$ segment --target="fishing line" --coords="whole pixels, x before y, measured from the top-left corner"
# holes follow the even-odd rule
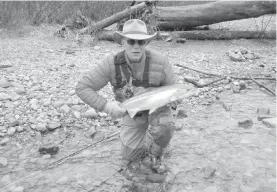
[[[38,174],[48,169],[52,166],[57,164],[58,162],[58,165],[64,162],[70,157],[74,156],[78,154],[84,150],[90,147],[92,147],[98,144],[99,143],[103,142],[108,141],[114,136],[118,135],[120,132],[120,130],[117,131],[108,136],[103,138],[103,139],[98,141],[83,148],[62,158],[56,161],[45,166],[45,167],[38,171],[30,174],[26,176],[16,180],[8,184],[2,188],[0,189],[2,190],[24,179]]]

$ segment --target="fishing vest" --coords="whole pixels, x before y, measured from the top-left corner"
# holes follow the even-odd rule
[[[131,69],[127,67],[129,67],[125,58],[125,51],[120,51],[122,52],[117,53],[114,59],[115,69],[115,73],[116,85],[114,88],[116,89],[124,87],[129,81],[132,74],[130,73]],[[146,50],[146,54],[145,65],[143,75],[143,81],[134,79],[132,80],[132,84],[137,87],[139,87],[140,86],[145,88],[150,87],[157,87],[157,85],[150,84],[149,81],[149,66],[150,56],[150,52]],[[122,71],[127,80],[123,82],[122,79],[122,75],[121,71]]]

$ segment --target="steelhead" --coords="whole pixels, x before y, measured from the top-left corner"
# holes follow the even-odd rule
[[[191,96],[195,93],[196,89],[191,85],[181,84],[177,84],[173,85],[164,86],[156,88],[151,88],[147,90],[143,93],[139,95],[132,97],[129,99],[120,104],[120,107],[127,110],[132,119],[136,114],[137,112],[149,110],[149,114],[153,113],[155,110],[172,102],[180,99],[184,99]]]

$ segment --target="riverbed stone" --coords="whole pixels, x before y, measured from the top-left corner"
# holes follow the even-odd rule
[[[238,62],[245,61],[245,59],[243,55],[242,56],[241,52],[236,52],[230,51],[229,50],[228,55],[232,61]]]
[[[95,109],[92,108],[88,110],[84,113],[84,117],[89,118],[97,118],[98,115]]]
[[[276,121],[277,121],[276,117],[272,118],[263,119],[262,122],[267,125],[271,127],[276,127]]]
[[[94,136],[97,132],[96,128],[93,126],[91,127],[90,127],[88,131],[86,133],[86,137],[90,138],[94,137]]]
[[[20,95],[23,95],[27,93],[25,89],[23,88],[19,87],[15,89],[15,92]]]
[[[0,93],[0,101],[11,100],[11,96],[8,94],[4,93]]]
[[[0,87],[5,88],[7,88],[13,85],[10,83],[10,82],[3,78],[4,79],[0,79]]]
[[[247,117],[245,117],[245,118],[240,120],[238,123],[239,126],[244,128],[247,129],[251,128],[253,126],[253,122],[251,118]]]
[[[72,112],[74,117],[78,119],[82,118],[81,117],[81,113],[78,111],[74,111]]]
[[[7,137],[6,137],[1,140],[0,141],[0,145],[3,146],[7,144],[5,143],[8,143],[10,139]]]
[[[13,192],[24,192],[24,187],[23,186],[19,186],[14,189],[13,188]]]
[[[15,119],[10,122],[10,127],[14,127],[19,125],[20,123],[20,121]]]
[[[187,116],[187,112],[185,111],[187,110],[181,109],[179,110],[178,110],[177,114],[177,118],[186,118]]]
[[[58,153],[59,149],[59,147],[57,145],[53,144],[47,144],[49,145],[44,145],[39,147],[39,150],[40,154],[49,154],[53,155]]]
[[[79,105],[73,105],[71,108],[72,111],[81,111],[82,107]]]
[[[36,130],[41,132],[45,132],[47,129],[47,124],[45,123],[38,123],[35,127]]]
[[[15,127],[12,127],[8,128],[7,134],[10,136],[14,135],[16,131],[16,128]]]
[[[207,186],[209,187],[205,188],[203,192],[217,192],[218,191],[216,186]]]
[[[0,157],[0,168],[2,166],[6,166],[8,163],[7,159],[4,157]]]
[[[22,126],[17,126],[16,129],[17,133],[18,131],[19,133],[24,131],[26,129]]]
[[[67,104],[64,104],[60,109],[61,112],[64,113],[69,113],[70,111],[70,109]]]
[[[60,127],[61,127],[61,123],[53,121],[54,122],[49,123],[48,126],[48,130],[52,131]]]

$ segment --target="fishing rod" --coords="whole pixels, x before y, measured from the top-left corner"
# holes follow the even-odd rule
[[[67,159],[76,155],[88,148],[96,146],[99,142],[100,143],[107,141],[113,137],[119,134],[120,132],[120,130],[118,130],[110,135],[105,137],[102,139],[94,143],[88,145],[79,150],[68,155],[54,162],[47,165],[41,169],[36,172],[30,174],[26,176],[16,180],[8,184],[2,188],[1,188],[0,192],[1,191],[6,188],[13,184],[14,184],[22,180],[31,176],[33,176],[44,171],[45,170],[49,169],[49,167],[53,166],[58,164],[58,165],[66,161]]]

